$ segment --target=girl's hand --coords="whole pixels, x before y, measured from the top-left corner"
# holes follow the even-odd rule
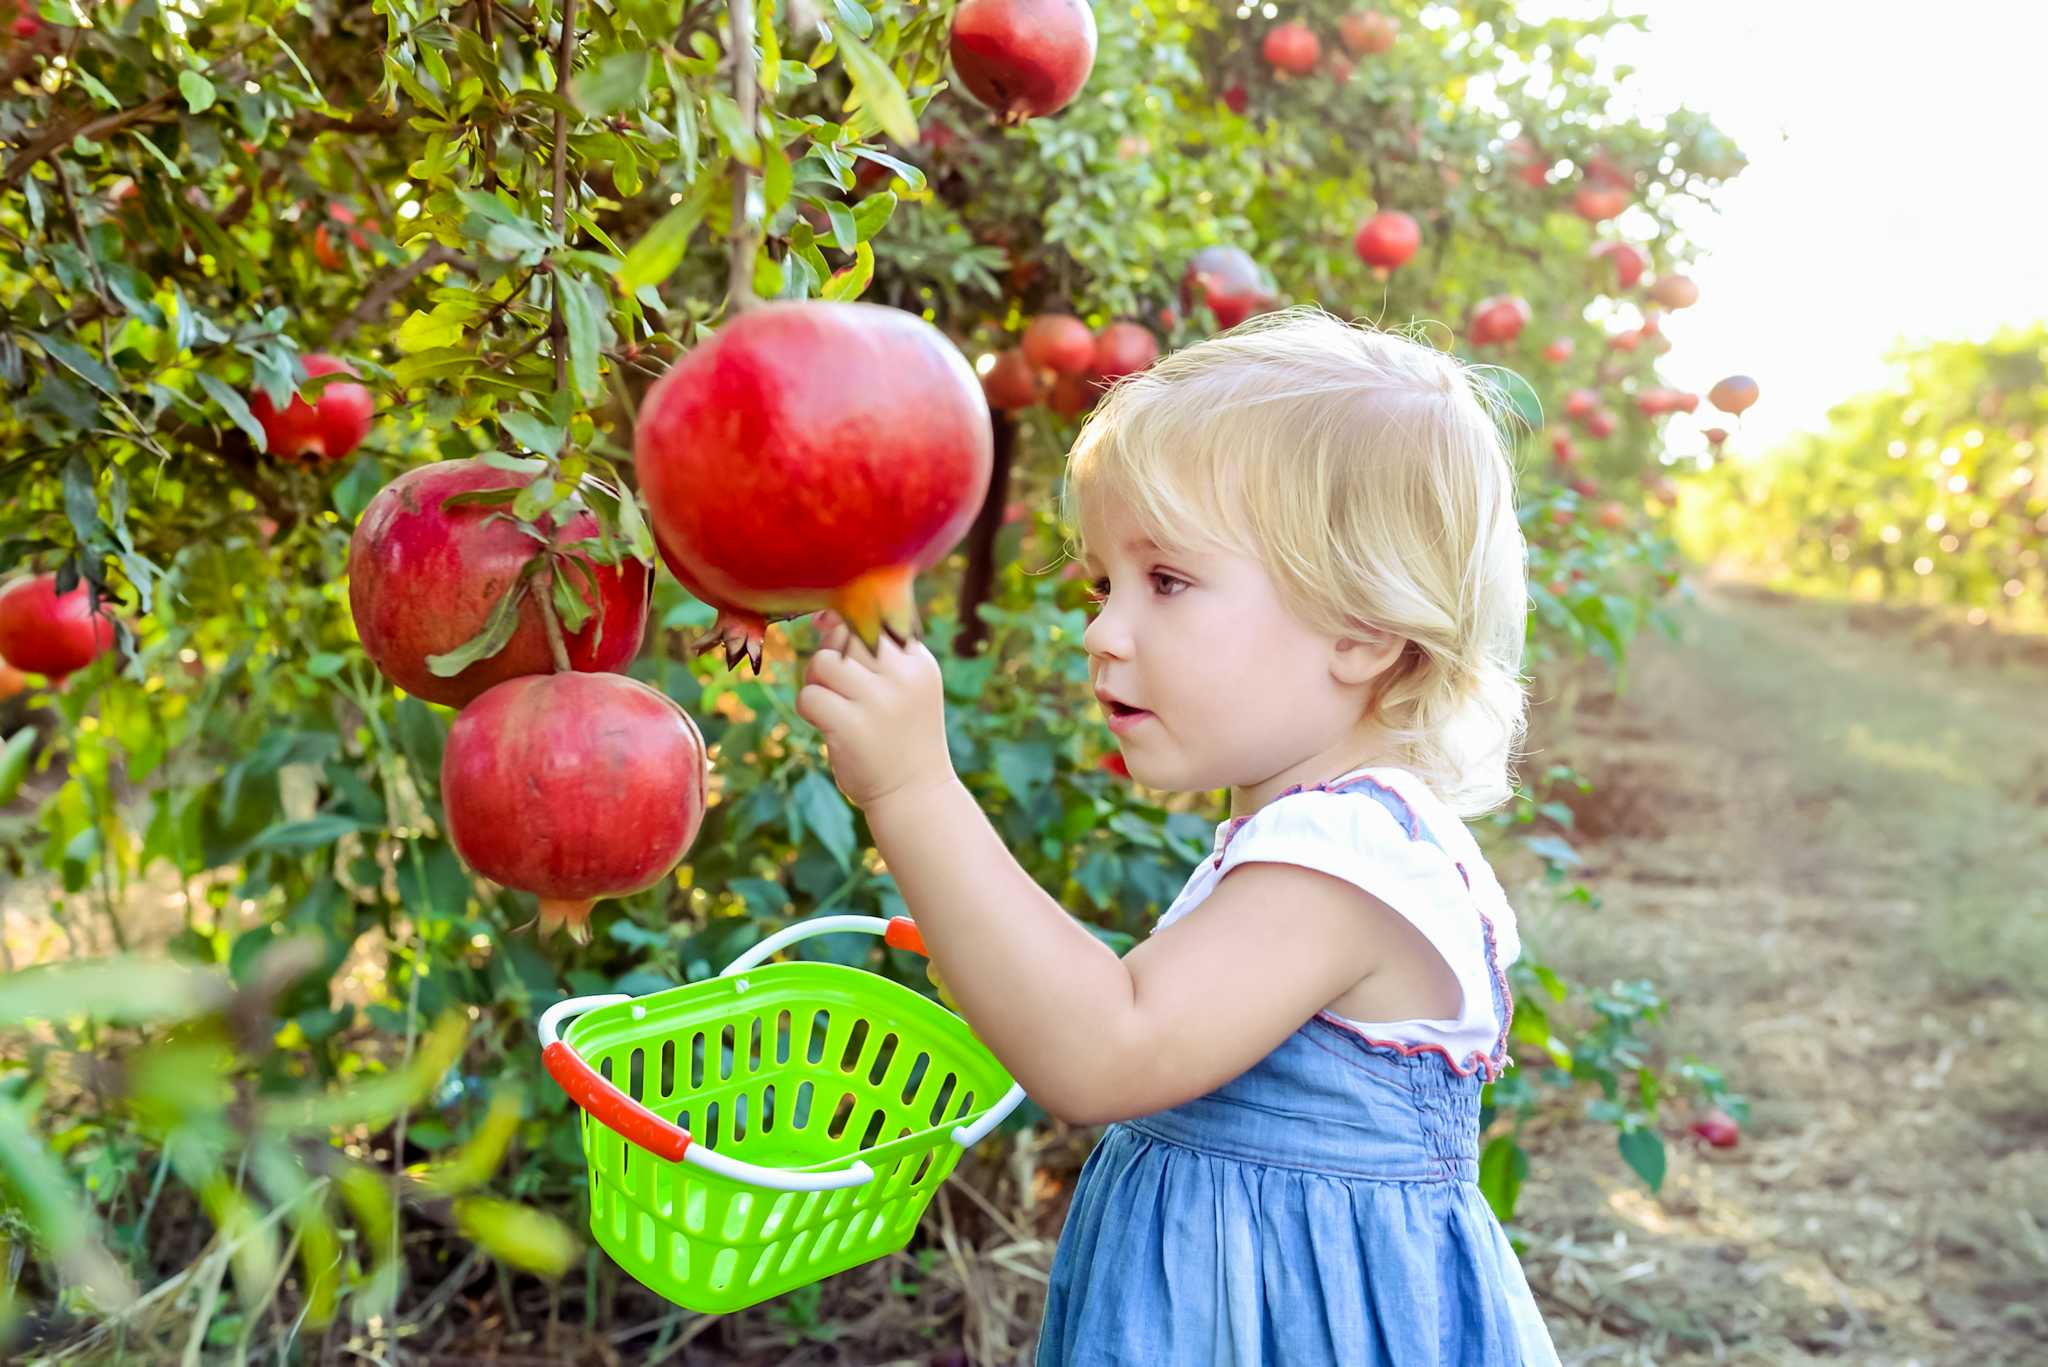
[[[820,613],[815,621],[823,642],[810,661],[796,704],[797,713],[823,733],[837,784],[852,803],[865,809],[893,794],[954,780],[945,731],[942,678],[938,662],[920,640],[901,646],[885,634],[872,653],[835,614]]]

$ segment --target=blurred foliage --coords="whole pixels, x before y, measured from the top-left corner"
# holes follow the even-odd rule
[[[1725,556],[1754,568],[1785,587],[1963,609],[1973,618],[2039,628],[2048,618],[2048,327],[2024,331],[2008,330],[1983,343],[1944,342],[1893,355],[1899,381],[1889,390],[1856,397],[1830,410],[1826,432],[1797,436],[1769,458],[1722,462],[1694,481],[1699,498],[1685,510],[1681,528],[1688,550],[1703,557]]]
[[[1252,252],[1284,298],[1393,323],[1433,319],[1432,340],[1513,371],[1534,595],[1532,670],[1592,658],[1618,670],[1674,579],[1656,427],[1630,400],[1654,385],[1663,338],[1588,247],[1621,234],[1669,272],[1690,256],[1671,211],[1739,170],[1740,155],[1694,114],[1646,124],[1611,112],[1599,40],[1623,19],[1525,21],[1500,0],[1397,5],[1399,42],[1338,78],[1337,3],[1298,6],[1333,59],[1313,76],[1276,78],[1258,55],[1266,19],[1190,0],[1103,5],[1094,76],[1061,115],[1002,130],[945,82],[945,5],[765,0],[754,9],[763,111],[750,127],[734,98],[724,5],[667,0],[42,2],[40,29],[0,49],[0,452],[0,565],[84,577],[121,623],[121,649],[30,699],[43,744],[0,751],[3,867],[38,884],[74,958],[103,943],[132,956],[11,975],[0,987],[0,1175],[15,1212],[3,1231],[36,1242],[20,1291],[42,1309],[118,1316],[139,1282],[174,1273],[208,1286],[209,1343],[250,1342],[261,1306],[284,1296],[308,1315],[402,1313],[409,1269],[393,1242],[420,1220],[521,1270],[569,1267],[584,1175],[568,1101],[541,1074],[531,1032],[541,1008],[571,992],[645,992],[700,979],[790,920],[829,910],[893,914],[902,903],[792,707],[805,626],[776,633],[760,675],[731,674],[683,648],[710,613],[662,579],[648,647],[632,670],[692,710],[714,750],[714,804],[688,861],[660,888],[598,907],[591,947],[533,942],[530,899],[474,880],[443,837],[436,780],[449,713],[391,691],[356,645],[343,583],[349,530],[376,488],[418,462],[490,454],[536,474],[519,516],[587,503],[613,557],[646,552],[622,469],[644,387],[724,315],[732,249],[760,295],[870,299],[922,312],[978,358],[1045,309],[1140,321],[1175,346],[1211,329],[1177,297],[1186,258],[1216,242]],[[957,765],[1031,875],[1120,950],[1142,935],[1208,846],[1214,807],[1199,796],[1162,802],[1109,772],[1078,646],[1086,609],[1048,514],[1072,421],[1039,407],[1024,416],[1007,518],[995,518],[984,650],[956,655],[958,561],[927,577],[923,614],[945,668]],[[1652,1186],[1658,1099],[1671,1085],[1718,1093],[1710,1071],[1661,1068],[1647,1037],[1663,1005],[1648,984],[1588,994],[1529,961],[1516,967],[1518,1069],[1490,1090],[1487,1193],[1510,1218],[1526,1166],[1512,1134],[1544,1094],[1579,1092]],[[267,458],[251,396],[285,402],[312,350],[343,354],[379,398],[370,441],[334,464]],[[1573,897],[1568,769],[1549,769],[1489,821],[1493,837],[1524,839]],[[1543,418],[1572,387],[1597,390],[1620,424],[1571,471],[1550,464]],[[1359,220],[1397,206],[1422,222],[1422,254],[1383,282],[1349,250]],[[1533,319],[1517,341],[1474,351],[1459,339],[1474,303],[1500,293],[1525,298]],[[1629,186],[1630,209],[1599,228],[1572,213],[1572,192],[1595,163]],[[916,963],[839,937],[807,943],[926,987]],[[205,1218],[163,1238],[165,1194]]]

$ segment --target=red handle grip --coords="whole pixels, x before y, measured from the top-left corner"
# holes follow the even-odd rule
[[[912,919],[906,916],[897,916],[890,919],[884,934],[885,943],[895,948],[913,953],[923,957],[929,957],[922,935]]]
[[[652,1112],[590,1068],[569,1045],[558,1039],[543,1048],[543,1065],[565,1093],[593,1118],[651,1154],[672,1161],[680,1161],[693,1141],[688,1132]]]

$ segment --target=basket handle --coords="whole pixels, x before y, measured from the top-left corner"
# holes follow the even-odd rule
[[[882,936],[889,945],[928,958],[922,937],[913,920],[907,916],[888,918],[860,915],[820,916],[796,923],[762,940],[736,958],[719,976],[729,977],[749,971],[791,944],[823,934],[842,932],[863,932]]]

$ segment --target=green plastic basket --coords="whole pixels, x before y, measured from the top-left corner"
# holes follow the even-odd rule
[[[932,1195],[960,1158],[1014,1109],[1024,1093],[958,1016],[904,985],[860,969],[824,962],[763,963],[786,945],[826,932],[857,931],[884,935],[890,944],[922,954],[922,939],[909,919],[838,915],[801,923],[761,942],[716,978],[636,998],[611,995],[571,999],[550,1007],[539,1022],[544,1064],[582,1109],[581,1136],[589,1173],[592,1234],[623,1271],[673,1302],[700,1313],[738,1310],[900,1249],[908,1242]]]

